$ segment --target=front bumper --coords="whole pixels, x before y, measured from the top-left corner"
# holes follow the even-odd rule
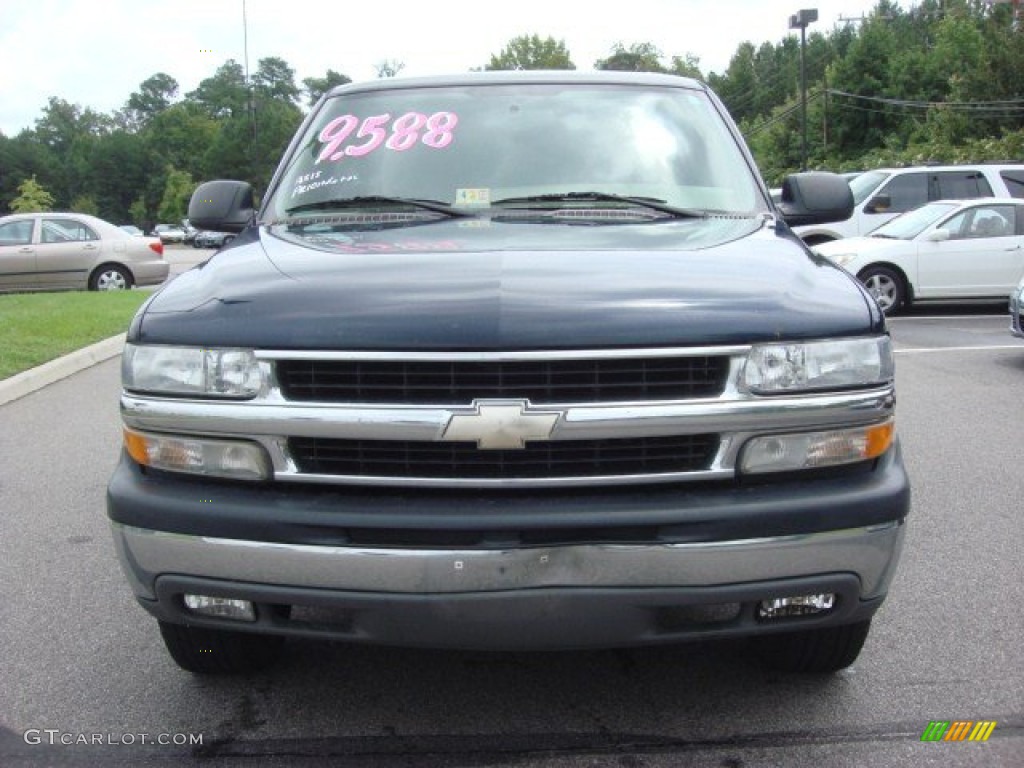
[[[116,548],[141,605],[160,620],[215,628],[418,647],[506,650],[612,647],[653,644],[845,624],[871,617],[883,601],[902,546],[905,527],[902,522],[876,528],[840,531],[809,536],[707,544],[574,546],[503,551],[413,551],[296,546],[162,534],[114,525]],[[836,608],[826,614],[763,622],[756,612],[761,600],[827,592],[837,595]],[[255,604],[257,620],[251,624],[193,614],[183,606],[185,593],[248,600]]]
[[[160,620],[208,627],[411,646],[504,649],[534,649],[636,645],[844,624],[870,617],[884,599],[900,556],[910,491],[897,447],[871,471],[837,477],[749,486],[668,487],[580,492],[459,494],[450,492],[386,493],[380,489],[302,489],[233,485],[145,473],[125,459],[112,480],[107,501],[118,556],[139,602]],[[837,594],[836,607],[827,613],[766,623],[756,616],[760,600],[826,592]],[[184,607],[184,593],[250,600],[256,606],[257,621],[249,623],[192,614]],[[450,543],[436,537],[437,531],[453,533]],[[538,530],[555,539],[536,539]]]

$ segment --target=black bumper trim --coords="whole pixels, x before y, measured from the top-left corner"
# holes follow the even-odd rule
[[[859,580],[851,574],[838,574],[744,584],[693,588],[548,588],[499,592],[428,595],[352,592],[265,585],[170,575],[161,576],[156,583],[158,601],[139,599],[140,604],[155,617],[166,622],[209,628],[406,647],[504,651],[618,647],[661,644],[837,626],[869,619],[881,605],[884,596],[861,601]],[[836,607],[827,614],[764,622],[756,617],[757,602],[769,598],[831,591],[837,595]],[[193,614],[184,607],[182,595],[186,593],[246,599],[256,604],[257,621],[248,623]],[[311,609],[313,618],[296,618],[296,608]],[[732,616],[721,617],[729,612],[715,609],[736,606]],[[281,606],[293,606],[292,615]]]

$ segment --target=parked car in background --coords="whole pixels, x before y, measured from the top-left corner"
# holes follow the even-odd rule
[[[1024,164],[975,164],[969,165],[926,166],[900,168],[886,168],[862,172],[849,180],[855,203],[853,215],[847,220],[820,225],[798,226],[793,230],[809,245],[845,238],[866,235],[901,213],[905,213],[931,201],[991,197],[1024,198]]]
[[[1013,335],[1019,337],[1024,338],[1024,275],[1021,280],[1015,288],[1010,297],[1009,307],[1010,313],[1010,330]]]
[[[142,229],[134,225],[126,224],[124,225],[118,225],[119,228],[131,235],[136,236],[146,236]]]
[[[165,281],[170,266],[163,258],[163,243],[157,238],[133,235],[110,223],[91,215],[48,212],[0,216],[0,291],[59,290],[63,289],[124,290],[136,285],[154,285]]]
[[[184,233],[183,240],[184,243],[189,244],[194,243],[194,240],[199,231],[196,227],[192,226],[187,218],[182,220],[182,229]]]
[[[193,246],[197,248],[220,248],[233,240],[236,235],[232,233],[202,230],[198,230],[193,241]]]
[[[970,201],[939,201],[927,204],[893,219],[866,237],[848,238],[814,246],[812,250],[854,274],[863,282],[887,315],[914,302],[930,300],[1003,300],[1024,274],[1024,199],[987,198]]]
[[[178,225],[162,224],[157,224],[151,234],[152,236],[159,237],[164,244],[184,242],[185,232],[183,228]]]

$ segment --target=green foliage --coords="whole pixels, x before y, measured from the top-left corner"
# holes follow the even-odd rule
[[[597,60],[594,64],[595,69],[604,70],[667,73],[668,69],[661,64],[662,52],[651,43],[633,43],[627,48],[620,41],[613,46],[611,54],[608,58]]]
[[[298,102],[301,92],[294,82],[295,71],[283,60],[277,57],[267,57],[259,60],[257,69],[252,79],[254,90],[258,97],[262,99],[277,99],[294,104]]]
[[[321,96],[337,86],[352,82],[350,78],[329,68],[323,78],[310,77],[304,78],[302,82],[305,87],[308,106],[313,107]]]
[[[129,208],[129,212],[131,223],[143,230],[148,231],[149,218],[144,197],[140,196],[132,202]]]
[[[141,83],[139,89],[130,96],[123,111],[126,120],[130,128],[139,128],[147,123],[170,106],[179,89],[177,81],[169,75],[161,72],[153,75]]]
[[[34,176],[23,181],[18,187],[18,196],[14,198],[10,204],[10,209],[16,213],[25,213],[51,211],[54,201],[52,195],[39,185]]]
[[[168,168],[166,176],[166,181],[163,194],[157,214],[160,222],[177,223],[186,216],[189,201],[195,185],[189,172]]]
[[[378,79],[385,78],[390,78],[398,76],[405,66],[404,62],[397,60],[390,59],[381,61],[374,65],[375,67]]]
[[[74,212],[92,215],[98,215],[99,210],[96,202],[91,195],[84,194],[78,196],[71,203],[70,210]]]
[[[553,37],[541,38],[535,34],[518,36],[510,40],[499,54],[491,56],[490,62],[485,66],[485,70],[576,70],[564,41],[556,41]]]

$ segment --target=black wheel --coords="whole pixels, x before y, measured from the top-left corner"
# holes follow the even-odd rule
[[[89,289],[95,291],[117,291],[130,289],[133,283],[131,274],[123,267],[117,265],[107,264],[101,266],[94,271],[89,280]]]
[[[280,657],[284,644],[284,637],[185,626],[159,621],[160,632],[168,652],[179,666],[188,671],[200,674],[235,674],[259,671],[271,665]]]
[[[896,272],[888,267],[878,266],[872,266],[863,270],[858,277],[875,299],[884,314],[891,315],[898,311],[906,301],[907,293],[903,278]]]
[[[789,672],[823,674],[838,671],[851,665],[858,657],[869,632],[871,619],[853,624],[763,636],[754,639],[757,651],[763,662],[774,669]]]
[[[223,247],[230,243],[234,238],[234,236],[230,235],[229,235],[222,240],[221,247]]]

